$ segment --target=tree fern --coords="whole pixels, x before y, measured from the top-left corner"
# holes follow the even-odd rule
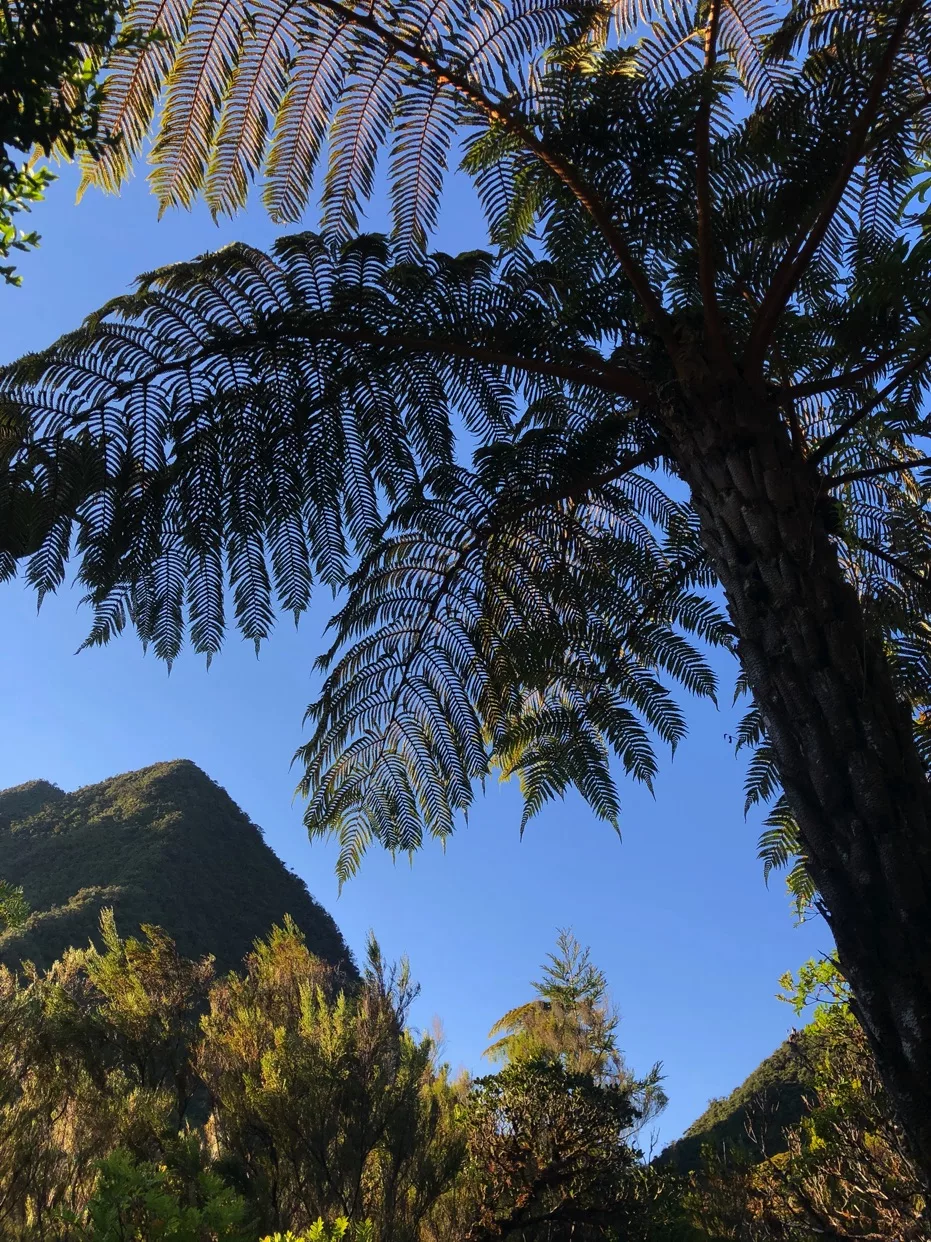
[[[288,183],[267,188],[285,215],[300,210],[318,151],[330,146],[324,208],[334,225],[351,223],[381,147],[393,143],[397,241],[285,238],[270,257],[241,246],[151,275],[46,354],[25,360],[10,372],[11,408],[32,427],[14,468],[35,471],[28,502],[35,546],[26,572],[41,594],[61,583],[74,536],[68,513],[77,506],[82,574],[95,615],[89,641],[101,643],[131,620],[164,658],[175,658],[186,630],[208,658],[219,648],[230,609],[242,634],[260,643],[279,609],[305,610],[315,580],[348,587],[312,739],[302,750],[310,829],[343,835],[345,873],[371,838],[410,850],[427,831],[446,836],[491,767],[520,778],[528,815],[573,784],[610,823],[620,813],[610,756],[647,784],[655,777],[654,738],[676,746],[685,721],[662,676],[707,695],[714,680],[689,635],[731,641],[705,591],[712,579],[689,506],[670,501],[659,480],[622,467],[666,460],[650,405],[675,373],[640,316],[627,262],[601,238],[586,194],[609,205],[649,274],[664,272],[664,298],[687,325],[702,291],[694,269],[692,147],[675,118],[700,101],[709,20],[719,23],[716,49],[760,110],[730,116],[728,78],[716,79],[709,166],[728,224],[715,249],[718,296],[732,333],[753,343],[753,290],[779,274],[773,256],[795,226],[788,208],[804,178],[803,212],[819,190],[814,167],[843,136],[832,131],[867,80],[862,55],[826,89],[817,70],[827,42],[883,47],[870,16],[834,17],[795,8],[782,23],[764,6],[673,7],[667,15],[615,11],[620,30],[648,18],[654,33],[633,48],[609,48],[601,20],[522,0],[469,15],[441,4],[386,11],[214,1],[195,4],[185,22],[168,6],[137,5],[127,25],[162,30],[159,53],[142,44],[133,63],[115,61],[107,106],[141,118],[165,79],[165,108],[153,175],[165,203],[203,191],[218,211],[240,204],[266,153]],[[887,151],[889,121],[878,115],[863,178],[863,218],[839,217],[806,281],[841,248],[851,257],[830,283],[804,287],[770,377],[797,434],[831,465],[838,540],[918,714],[926,709],[926,661],[916,621],[925,608],[923,579],[881,549],[906,539],[910,561],[926,547],[923,477],[882,464],[920,458],[928,283],[922,249],[895,250],[876,221],[908,183],[905,131]],[[517,243],[540,214],[548,220],[550,260],[436,257],[405,266],[433,223],[445,151],[463,120],[472,126],[466,165],[485,189],[495,234]],[[776,796],[779,766],[763,736],[751,767],[755,798]],[[799,161],[777,164],[770,151],[806,122],[813,142]],[[863,300],[877,272],[897,290],[879,321]],[[479,440],[473,470],[456,468],[456,418]],[[102,464],[61,452],[91,437],[105,449]],[[95,176],[116,176],[135,139],[128,137]],[[893,351],[908,377],[877,389]],[[892,106],[908,109],[911,70],[905,68]],[[527,69],[519,88],[507,66]]]
[[[620,814],[615,764],[652,783],[657,741],[675,747],[686,724],[677,688],[714,694],[704,643],[732,646],[760,717],[749,726],[751,796],[772,800],[763,861],[802,860],[791,883],[817,890],[900,1119],[931,1177],[931,864],[929,574],[931,215],[921,200],[931,148],[931,7],[926,0],[875,0],[851,6],[742,0],[567,6],[555,0],[313,2],[194,0],[189,12],[137,3],[127,24],[167,36],[114,63],[104,118],[123,138],[87,176],[105,185],[121,179],[159,108],[152,178],[164,206],[203,195],[214,211],[235,209],[257,178],[277,219],[296,218],[320,184],[326,235],[284,239],[269,257],[243,246],[153,274],[67,339],[6,375],[3,573],[23,560],[39,594],[57,587],[73,550],[95,614],[92,642],[132,623],[168,659],[178,651],[186,624],[201,651],[216,651],[228,615],[258,643],[283,605],[299,613],[318,580],[342,591],[324,683],[301,754],[310,830],[339,836],[341,874],[350,874],[370,840],[401,851],[449,833],[493,767],[521,781],[527,817],[572,786],[611,824]],[[498,256],[426,254],[446,167],[455,160],[476,185]],[[352,236],[380,166],[393,185],[394,240]]]

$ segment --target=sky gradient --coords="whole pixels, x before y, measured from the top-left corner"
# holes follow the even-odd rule
[[[303,737],[302,715],[317,686],[312,667],[331,602],[324,591],[298,630],[285,618],[259,656],[234,633],[208,672],[203,659],[185,651],[170,674],[128,634],[105,649],[75,653],[90,623],[75,590],[65,589],[36,615],[35,599],[17,583],[0,586],[0,645],[5,663],[0,711],[0,789],[40,776],[70,789],[162,760],[186,757],[201,765],[265,831],[266,839],[332,913],[358,956],[372,927],[390,958],[407,952],[422,989],[413,1020],[424,1028],[441,1019],[449,1061],[482,1073],[487,1030],[503,1012],[525,999],[559,927],[571,927],[607,974],[621,1015],[620,1042],[635,1071],[663,1061],[670,1105],[656,1127],[659,1144],[676,1137],[714,1097],[727,1094],[792,1028],[792,1011],[776,999],[778,975],[831,946],[820,920],[796,929],[780,877],[766,889],[755,853],[760,817],[743,818],[742,765],[728,740],[740,711],[730,708],[734,666],[720,655],[721,706],[690,702],[690,735],[673,758],[664,755],[656,795],[623,781],[622,841],[574,796],[550,805],[519,839],[520,799],[515,787],[492,785],[445,851],[430,844],[411,866],[374,850],[340,895],[333,872],[336,848],[306,840],[290,759]],[[67,168],[33,216],[43,245],[21,260],[22,289],[0,288],[0,362],[45,346],[148,269],[239,239],[265,246],[278,233],[258,207],[217,227],[203,208],[157,217],[157,206],[140,177],[117,199],[93,193],[74,206],[74,171]],[[459,184],[447,195],[436,245],[451,252],[484,245],[481,222],[467,188]],[[367,227],[386,228],[384,215],[375,209]]]

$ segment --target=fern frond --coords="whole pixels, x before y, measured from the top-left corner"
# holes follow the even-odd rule
[[[320,699],[308,710],[316,731],[298,755],[306,771],[301,785],[309,800],[305,822],[312,835],[334,831],[348,851],[346,867],[357,866],[362,841],[379,840],[393,850],[416,849],[424,831],[445,838],[471,803],[475,786],[494,768],[519,780],[525,803],[524,824],[549,800],[575,787],[599,816],[616,827],[620,809],[610,759],[616,755],[632,777],[651,784],[656,768],[651,732],[673,746],[685,729],[681,711],[655,672],[660,668],[697,694],[714,694],[712,671],[677,627],[695,625],[696,602],[686,589],[689,576],[668,568],[662,544],[627,538],[632,502],[621,486],[607,485],[580,507],[554,503],[552,478],[541,490],[540,472],[521,474],[521,457],[530,452],[539,469],[542,446],[536,436],[482,458],[479,475],[447,473],[441,498],[408,507],[397,518],[401,529],[379,541],[350,584],[348,600],[334,623],[336,642],[324,662],[329,671]],[[602,602],[594,615],[581,602],[594,591]],[[575,459],[570,439],[562,456]]]
[[[785,798],[781,795],[764,821],[764,830],[760,838],[758,855],[764,865],[764,875],[767,880],[774,869],[788,869],[786,885],[793,901],[798,919],[802,920],[816,899],[816,889],[807,867],[798,826]]]
[[[152,155],[154,167],[150,178],[153,188],[163,207],[176,204],[189,207],[204,186],[222,106],[229,93],[231,81],[243,54],[250,16],[245,0],[204,0],[200,4],[192,6],[190,18],[166,83],[163,113]]]
[[[573,402],[565,381],[576,373],[584,390],[587,376],[576,364],[591,349],[570,322],[560,327],[552,315],[550,267],[510,268],[480,254],[396,266],[383,238],[358,238],[343,246],[314,234],[281,239],[272,256],[242,245],[143,276],[136,293],[115,300],[44,354],[25,359],[6,374],[6,409],[32,432],[13,449],[20,466],[52,459],[55,471],[32,466],[37,506],[50,508],[46,530],[26,572],[40,595],[59,586],[78,530],[79,577],[95,610],[94,643],[123,627],[128,616],[167,659],[178,654],[186,616],[197,648],[209,656],[217,652],[225,622],[222,579],[227,576],[237,626],[250,640],[261,642],[273,625],[273,598],[296,615],[308,606],[314,577],[339,586],[352,556],[367,551],[388,510],[420,496],[426,479],[451,469],[455,450],[452,420],[455,412],[484,443],[508,435],[519,404],[564,415]],[[616,407],[618,397],[594,391],[584,404],[588,420]],[[616,453],[625,439],[622,433],[604,439],[602,452]]]
[[[289,88],[290,51],[297,32],[297,3],[280,6],[263,5],[249,13],[249,31],[253,37],[244,40],[240,54],[231,73],[207,167],[204,185],[204,197],[213,212],[229,214],[245,206],[251,184],[262,168],[267,144],[269,118],[274,117]]]
[[[268,155],[263,200],[273,220],[281,223],[298,221],[309,198],[318,157],[327,134],[330,116],[346,74],[346,60],[352,40],[352,25],[344,18],[324,10],[301,18],[312,28],[301,32],[291,66],[289,83],[271,122],[272,138]]]
[[[123,21],[124,46],[115,51],[106,64],[106,87],[100,110],[100,128],[102,133],[119,139],[96,152],[82,152],[83,177],[81,191],[94,184],[115,193],[130,173],[132,162],[138,155],[149,132],[164,85],[187,31],[191,13],[190,0],[132,0]]]
[[[397,113],[398,122],[393,143],[391,177],[396,239],[401,255],[412,255],[424,249],[429,235],[436,226],[448,150],[452,142],[459,111],[457,103],[441,86],[426,83],[412,85],[399,102]]]

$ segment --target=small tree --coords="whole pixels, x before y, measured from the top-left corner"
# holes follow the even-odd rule
[[[453,1097],[429,1037],[418,1040],[404,1027],[407,1009],[415,993],[405,965],[395,972],[386,969],[375,941],[370,942],[368,968],[361,986],[348,993],[333,969],[310,954],[294,924],[287,923],[257,947],[246,963],[245,976],[231,976],[213,989],[197,1066],[214,1100],[211,1130],[228,1174],[242,1185],[267,1229],[312,1230],[315,1221],[345,1219],[360,1227],[368,1221],[373,1242],[416,1242],[422,1221],[457,1173],[463,1158],[463,1142],[452,1121]]]
[[[472,1239],[516,1237],[529,1242],[558,1242],[559,1238],[646,1238],[657,1221],[656,1202],[665,1188],[639,1162],[641,1155],[632,1140],[647,1118],[661,1109],[666,1100],[659,1086],[659,1065],[641,1082],[627,1070],[615,1039],[618,1018],[608,998],[606,978],[570,931],[559,932],[556,951],[549,954],[534,999],[508,1012],[490,1031],[499,1037],[485,1055],[505,1063],[500,1073],[473,1082],[464,1113],[471,1158],[465,1185],[473,1195],[472,1219],[459,1228]]]
[[[667,1104],[660,1084],[660,1065],[655,1065],[645,1079],[637,1080],[630,1073],[615,1039],[619,1015],[609,1000],[606,976],[591,961],[589,948],[583,947],[569,930],[559,931],[556,952],[548,955],[541,981],[533,984],[537,997],[509,1011],[493,1026],[489,1034],[498,1037],[485,1052],[486,1058],[511,1064],[558,1064],[571,1076],[580,1075],[601,1086],[615,1086],[627,1092],[639,1128]]]
[[[170,936],[158,926],[143,925],[143,939],[119,937],[112,908],[101,912],[100,925],[103,952],[93,947],[82,956],[81,964],[93,991],[101,1041],[116,1064],[120,1065],[140,1089],[169,1095],[173,1105],[167,1127],[172,1132],[181,1127],[199,1086],[191,1061],[213,976],[213,960],[210,956],[194,962],[182,956]]]
[[[477,1221],[467,1236],[474,1240],[512,1237],[533,1240],[601,1238],[624,1226],[634,1204],[631,1174],[637,1155],[624,1140],[636,1116],[628,1093],[618,1085],[602,1086],[589,1075],[569,1073],[559,1062],[519,1062],[475,1083],[468,1108],[469,1148],[479,1187]]]
[[[498,1037],[485,1052],[486,1058],[508,1062],[559,1059],[572,1072],[603,1076],[617,1070],[621,1064],[615,1038],[617,1016],[607,999],[607,982],[603,973],[591,964],[589,950],[583,948],[569,931],[559,931],[556,951],[543,968],[543,980],[533,985],[537,994],[534,999],[508,1012],[492,1028],[489,1035]]]

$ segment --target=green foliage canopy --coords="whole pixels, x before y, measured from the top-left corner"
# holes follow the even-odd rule
[[[164,931],[149,926],[141,939],[119,937],[111,912],[103,913],[100,948],[70,950],[44,974],[27,965],[19,978],[0,967],[0,1029],[4,1035],[0,1116],[0,1238],[25,1242],[46,1236],[107,1242],[177,1238],[179,1242],[234,1242],[276,1229],[311,1230],[319,1219],[370,1222],[369,1242],[420,1238],[420,1223],[457,1174],[464,1158],[464,1141],[454,1122],[455,1093],[435,1059],[432,1042],[406,1031],[403,1020],[412,992],[407,973],[388,971],[373,943],[367,975],[347,991],[345,975],[310,953],[295,923],[288,921],[257,944],[242,973],[215,979],[211,959],[185,960]]]
[[[16,151],[25,158],[41,152],[48,156],[54,151],[72,159],[80,143],[92,159],[101,150],[100,109],[103,92],[97,74],[105,54],[120,45],[118,20],[125,6],[121,0],[2,0],[0,7],[0,259],[8,258],[12,250],[27,250],[39,242],[36,232],[23,233],[16,225],[15,216],[43,198],[45,190],[54,177],[47,169],[36,168],[32,157],[21,163],[15,156]],[[12,265],[1,265],[0,274],[9,284],[21,283]]]
[[[187,625],[197,650],[218,649],[227,621],[228,586],[236,622],[249,639],[263,640],[278,608],[306,609],[314,579],[348,588],[313,735],[302,751],[311,832],[337,831],[344,844],[341,874],[353,871],[365,847],[416,848],[424,830],[443,836],[494,767],[520,776],[528,815],[573,784],[612,823],[619,803],[607,760],[616,753],[639,779],[654,777],[653,738],[675,745],[685,729],[665,678],[706,696],[714,679],[691,638],[727,644],[733,640],[706,589],[715,573],[701,545],[695,512],[636,467],[669,463],[654,407],[656,394],[676,382],[669,347],[699,335],[703,292],[696,265],[697,129],[688,119],[713,117],[701,166],[711,170],[716,304],[734,347],[757,343],[770,309],[758,310],[768,284],[787,278],[787,257],[801,220],[810,219],[842,159],[851,117],[867,95],[870,141],[845,172],[843,213],[817,226],[765,377],[795,436],[823,468],[824,490],[838,499],[832,535],[913,704],[920,740],[926,703],[922,576],[906,566],[921,557],[925,530],[922,389],[926,378],[926,241],[910,195],[928,153],[925,5],[903,7],[903,35],[886,65],[886,10],[880,5],[830,15],[760,4],[682,6],[643,36],[635,6],[569,12],[549,1],[483,13],[456,5],[354,13],[323,0],[301,13],[270,0],[242,21],[238,6],[182,3],[130,7],[125,29],[143,41],[112,56],[100,124],[121,134],[89,167],[88,180],[115,187],[127,173],[162,100],[153,185],[163,204],[190,203],[199,192],[216,211],[234,210],[259,172],[276,219],[296,219],[307,202],[317,158],[327,148],[324,213],[333,235],[281,241],[272,257],[242,246],[146,277],[50,352],[27,361],[9,375],[17,410],[31,421],[15,447],[13,477],[27,477],[30,500],[12,515],[4,572],[35,546],[27,576],[42,595],[62,582],[76,507],[81,516],[82,578],[96,612],[89,642],[102,642],[131,621],[164,659],[177,654]],[[506,256],[423,257],[422,244],[434,221],[448,147],[464,134],[464,167],[475,180]],[[378,151],[390,148],[397,231],[390,247],[379,239],[338,240],[371,190]],[[741,737],[757,749],[749,797],[779,793],[774,759],[757,713]],[[780,803],[763,844],[767,866],[803,851],[791,814]],[[459,418],[478,449],[468,469],[455,450]],[[87,434],[103,435],[105,462],[88,461]],[[868,95],[871,73],[882,73],[882,95]],[[700,52],[714,30],[713,60]]]
[[[27,964],[19,976],[0,966],[0,1239],[4,1242],[78,1242],[250,1242],[266,1233],[286,1242],[480,1242],[510,1236],[517,1242],[560,1242],[576,1226],[608,1242],[622,1222],[633,1242],[669,1201],[667,1181],[636,1165],[639,1154],[630,1141],[639,1108],[630,1080],[567,1071],[560,1061],[518,1061],[490,1079],[452,1081],[433,1040],[407,1027],[408,1008],[416,992],[405,963],[389,968],[372,939],[363,977],[349,981],[331,964],[313,955],[290,919],[256,943],[239,971],[216,978],[210,959],[186,960],[163,929],[146,927],[141,938],[120,938],[111,912],[103,912],[99,947],[70,950],[44,974]]]
[[[213,1132],[231,1176],[245,1179],[264,1202],[272,1227],[310,1228],[317,1219],[373,1221],[374,1238],[389,1242],[417,1242],[424,1218],[461,1168],[465,1148],[451,1116],[456,1101],[428,1036],[418,1039],[405,1029],[406,1012],[415,993],[404,965],[395,973],[386,968],[376,942],[370,942],[368,966],[358,993],[337,992],[338,975],[308,952],[292,924],[276,930],[247,958],[243,977],[233,976],[213,989],[197,1066],[216,1106]]]
[[[312,955],[294,923],[286,922],[256,944],[240,970],[217,979],[209,959],[186,960],[159,927],[123,940],[105,912],[98,947],[69,951],[46,972],[0,968],[0,1239],[4,1242],[157,1242],[250,1242],[269,1233],[272,1242],[579,1242],[816,1242],[829,1227],[836,1238],[923,1239],[923,1192],[865,1042],[842,994],[791,1047],[809,1096],[807,1114],[774,1153],[764,1143],[709,1153],[686,1180],[666,1169],[644,1166],[634,1140],[644,1117],[640,1086],[629,1073],[607,1073],[597,1054],[580,1070],[578,1034],[563,1017],[551,1030],[529,1023],[541,1055],[533,1056],[529,1038],[509,1045],[514,1055],[497,1075],[452,1081],[431,1039],[408,1029],[405,1018],[414,992],[406,965],[389,969],[372,941],[364,976],[351,984],[330,964]],[[603,997],[603,977],[566,933],[550,964],[565,1003],[580,978]],[[802,971],[797,991],[837,980],[821,966]]]

